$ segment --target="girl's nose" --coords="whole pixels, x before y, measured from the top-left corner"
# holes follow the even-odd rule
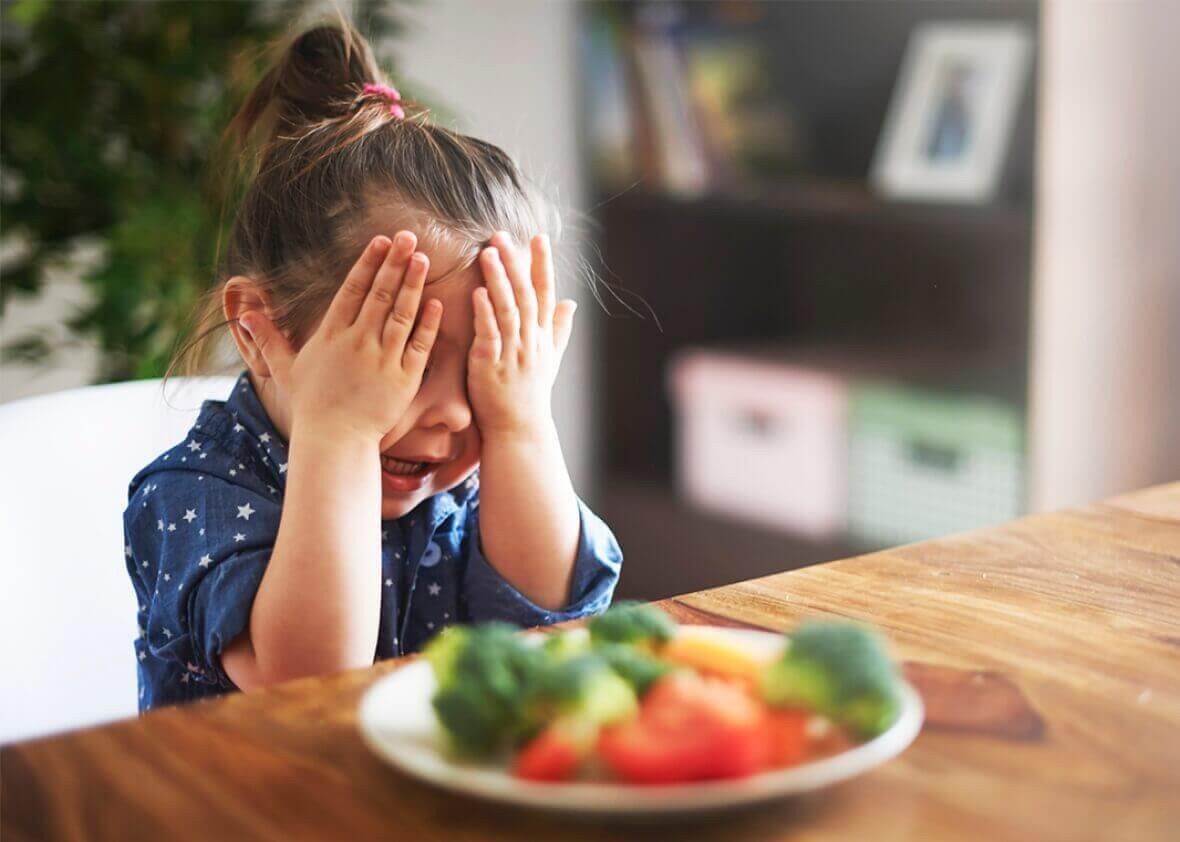
[[[432,428],[441,426],[454,433],[462,432],[472,425],[473,417],[465,387],[465,381],[458,381],[454,383],[428,383],[424,385],[422,396],[426,398],[426,404],[417,421],[419,427]]]

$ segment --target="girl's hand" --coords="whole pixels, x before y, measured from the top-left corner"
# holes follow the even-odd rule
[[[508,235],[499,231],[479,256],[486,287],[478,287],[473,294],[475,336],[468,356],[468,392],[481,436],[528,434],[552,424],[550,400],[553,383],[571,334],[575,302],[567,299],[557,303],[552,258],[548,237],[537,235],[531,241],[531,259],[518,252]]]
[[[436,298],[426,302],[416,330],[415,324],[429,263],[425,255],[415,252],[416,236],[404,230],[392,241],[381,235],[371,241],[344,280],[317,329],[297,354],[274,324],[259,312],[247,312],[238,322],[253,338],[277,385],[289,398],[292,431],[299,426],[352,432],[376,442],[398,423],[415,396],[438,332],[443,306]]]

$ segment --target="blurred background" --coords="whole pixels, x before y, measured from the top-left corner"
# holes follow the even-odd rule
[[[615,529],[627,557],[620,596],[656,598],[975,527],[1180,477],[1180,157],[1179,2],[1135,2],[827,2],[574,3],[561,0],[359,0],[338,3],[367,32],[398,85],[448,123],[505,147],[562,207],[570,227],[560,247],[565,266],[591,261],[598,284],[563,275],[582,303],[555,409],[578,490]],[[212,150],[218,133],[261,69],[262,46],[326,7],[320,2],[118,3],[5,0],[2,31],[0,403],[98,383],[160,376],[212,273],[221,218],[213,196]]]

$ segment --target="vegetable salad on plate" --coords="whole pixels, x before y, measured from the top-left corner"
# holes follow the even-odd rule
[[[809,621],[774,648],[750,646],[737,635],[679,625],[660,609],[639,603],[620,603],[580,629],[525,636],[503,623],[448,627],[424,650],[438,683],[432,704],[454,754],[474,759],[503,760],[517,777],[537,781],[604,779],[640,784],[663,784],[742,777],[831,755],[879,735],[894,723],[900,707],[900,679],[878,636],[864,627],[844,622]]]

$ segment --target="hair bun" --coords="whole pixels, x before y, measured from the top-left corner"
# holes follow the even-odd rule
[[[368,44],[352,27],[320,26],[306,31],[295,39],[277,69],[275,97],[281,114],[291,123],[313,122],[337,116],[348,110],[359,89],[366,83],[380,80],[381,75]]]

